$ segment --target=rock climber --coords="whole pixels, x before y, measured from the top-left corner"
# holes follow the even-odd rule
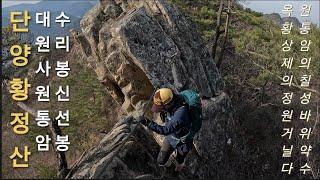
[[[202,114],[200,98],[198,93],[192,90],[186,90],[179,93],[174,93],[171,89],[167,88],[161,88],[154,93],[153,100],[153,105],[151,110],[155,113],[160,113],[161,120],[166,124],[160,125],[144,116],[140,116],[136,119],[141,123],[153,131],[157,133],[165,136],[162,146],[157,158],[157,161],[160,166],[170,167],[173,161],[175,165],[175,171],[180,172],[185,165],[185,160],[187,155],[193,147],[193,139],[196,133],[200,130],[202,123]]]

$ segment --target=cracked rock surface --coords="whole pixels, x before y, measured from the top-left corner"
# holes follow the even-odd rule
[[[84,57],[80,60],[95,70],[98,78],[115,101],[129,114],[141,114],[149,98],[157,87],[166,86],[178,91],[191,88],[197,90],[202,94],[213,98],[206,101],[203,108],[204,118],[202,129],[195,138],[195,150],[189,154],[186,162],[187,166],[178,176],[183,178],[234,177],[241,175],[239,164],[245,155],[240,139],[237,138],[238,130],[233,119],[233,111],[229,97],[223,91],[223,81],[201,37],[192,23],[174,6],[163,0],[140,0],[116,1],[106,0],[100,2],[84,16],[81,22],[81,32],[72,33],[75,41],[79,48],[79,53]],[[120,117],[118,121],[113,128],[96,147],[88,151],[72,168],[67,178],[165,178],[172,177],[164,169],[156,165],[156,158],[163,138],[150,132],[140,125],[135,124],[133,117]],[[151,118],[155,118],[148,111],[147,115]]]

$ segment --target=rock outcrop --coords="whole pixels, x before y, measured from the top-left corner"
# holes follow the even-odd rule
[[[81,22],[81,32],[72,32],[76,45],[83,56],[81,63],[87,64],[95,70],[99,79],[113,98],[125,111],[127,115],[136,115],[142,112],[154,90],[158,87],[168,86],[177,91],[190,88],[195,89],[205,96],[214,97],[206,101],[203,108],[204,118],[202,130],[198,134],[195,140],[195,150],[188,156],[187,166],[178,176],[199,178],[216,177],[233,177],[241,175],[239,165],[245,153],[242,145],[237,136],[238,130],[233,119],[233,112],[229,97],[223,91],[224,84],[208,50],[192,23],[174,6],[163,0],[144,0],[121,1],[106,0],[100,2],[84,16]],[[136,124],[133,118],[120,116],[119,121],[105,137],[98,146],[88,151],[72,168],[67,178],[164,178],[173,176],[161,167],[157,166],[155,160],[161,144],[161,137],[150,132],[140,125]],[[147,112],[148,117],[158,119],[155,115]]]
[[[292,22],[292,25],[297,28],[300,28],[301,26],[301,24],[299,20],[295,17],[285,17],[281,18],[281,16],[277,13],[273,13],[269,14],[264,14],[263,17],[265,17],[265,18],[270,20],[274,23],[280,26],[281,28],[285,22],[290,22],[288,23]]]

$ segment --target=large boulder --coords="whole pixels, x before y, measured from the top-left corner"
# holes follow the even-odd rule
[[[81,32],[73,32],[75,47],[79,48],[79,52],[82,56],[81,63],[87,64],[95,70],[99,79],[113,98],[126,113],[127,117],[119,116],[119,121],[114,127],[97,146],[86,153],[71,169],[68,178],[156,178],[171,177],[163,168],[156,165],[156,157],[162,142],[162,137],[152,133],[140,125],[135,124],[134,118],[128,116],[141,114],[154,90],[159,87],[171,87],[176,92],[189,88],[197,90],[203,95],[210,97],[215,97],[205,101],[203,109],[204,116],[203,127],[195,139],[195,150],[188,156],[186,168],[178,175],[184,177],[234,177],[240,175],[239,164],[244,156],[244,149],[237,137],[238,130],[233,119],[233,112],[229,97],[223,91],[224,84],[208,50],[194,25],[174,6],[163,0],[145,0],[120,1],[106,0],[100,2],[84,16],[81,22]],[[154,119],[160,119],[148,110],[146,115]]]

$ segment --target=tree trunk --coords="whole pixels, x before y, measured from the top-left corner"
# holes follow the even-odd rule
[[[217,45],[218,40],[221,33],[220,29],[221,23],[221,17],[223,9],[224,1],[225,0],[220,0],[220,4],[218,12],[217,21],[216,27],[215,31],[216,33],[214,37],[212,49],[212,58],[215,63],[215,57],[216,53]]]
[[[231,10],[232,0],[228,0],[228,6],[226,11],[227,15],[225,24],[224,37],[223,42],[221,47],[221,51],[217,62],[217,68],[219,69],[222,63],[224,51],[225,51],[225,48],[228,37],[228,31],[230,19],[231,14]]]

